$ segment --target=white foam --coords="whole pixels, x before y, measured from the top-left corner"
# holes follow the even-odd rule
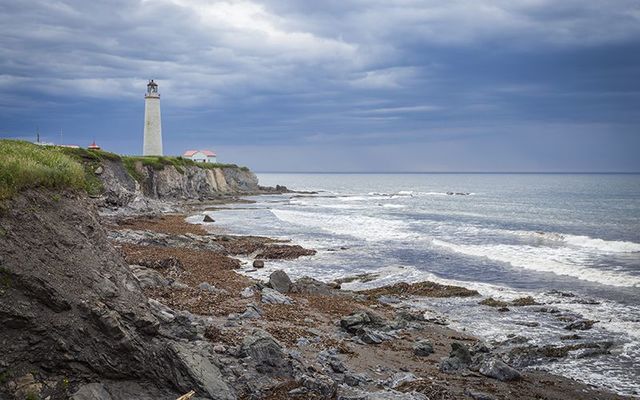
[[[370,241],[403,240],[416,237],[416,235],[408,231],[408,224],[401,220],[372,217],[360,215],[340,215],[276,209],[270,211],[279,219],[286,222],[325,231],[333,234],[344,235],[348,235],[353,237]]]
[[[640,252],[640,243],[621,241],[607,241],[602,239],[587,237],[589,236],[582,236],[564,235],[564,242],[570,245],[600,250],[605,252],[620,253],[627,253]]]
[[[462,245],[435,239],[431,243],[454,252],[477,257],[484,257],[491,260],[507,263],[515,267],[570,276],[583,280],[608,285],[627,287],[640,287],[640,277],[629,275],[625,273],[608,271],[584,266],[589,256],[581,252],[573,252],[566,247],[558,248],[523,245],[490,244],[484,245]]]
[[[406,205],[399,204],[395,204],[388,203],[380,205],[385,208],[390,208],[397,209],[406,208]]]

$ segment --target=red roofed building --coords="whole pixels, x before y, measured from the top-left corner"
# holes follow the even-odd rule
[[[182,157],[189,159],[196,162],[211,163],[216,163],[217,161],[216,153],[208,150],[188,150],[183,153]]]
[[[100,146],[96,144],[95,139],[88,147],[89,150],[100,150]]]

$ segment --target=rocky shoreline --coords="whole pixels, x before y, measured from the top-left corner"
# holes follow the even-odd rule
[[[185,222],[186,216],[225,202],[164,203],[174,214],[145,214],[135,211],[101,213],[85,198],[67,192],[59,199],[47,192],[35,191],[22,194],[0,213],[0,249],[0,329],[4,351],[0,356],[0,399],[70,399],[80,400],[175,399],[184,395],[192,399],[396,399],[401,400],[466,399],[621,399],[625,398],[562,377],[521,368],[581,350],[587,356],[608,351],[609,343],[573,344],[572,332],[589,328],[590,321],[567,320],[567,347],[515,347],[509,351],[447,327],[446,316],[416,311],[402,305],[401,300],[416,297],[474,296],[495,308],[543,307],[528,297],[506,304],[481,298],[474,290],[428,282],[395,285],[361,292],[342,291],[340,282],[322,282],[308,277],[292,282],[283,271],[274,271],[267,282],[256,281],[239,272],[244,267],[238,257],[254,260],[257,268],[272,260],[312,256],[316,251],[265,237],[231,235]]]

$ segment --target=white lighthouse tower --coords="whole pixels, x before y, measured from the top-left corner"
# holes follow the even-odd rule
[[[152,80],[150,80],[147,86],[147,91],[145,95],[145,116],[144,135],[143,156],[162,156],[163,154],[161,123],[160,100],[160,95],[158,92],[158,85]]]

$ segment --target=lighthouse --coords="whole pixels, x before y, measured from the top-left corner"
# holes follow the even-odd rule
[[[158,85],[152,80],[150,80],[147,86],[147,91],[145,95],[145,112],[144,133],[143,156],[162,156],[163,154],[160,103],[160,95],[158,92]]]

